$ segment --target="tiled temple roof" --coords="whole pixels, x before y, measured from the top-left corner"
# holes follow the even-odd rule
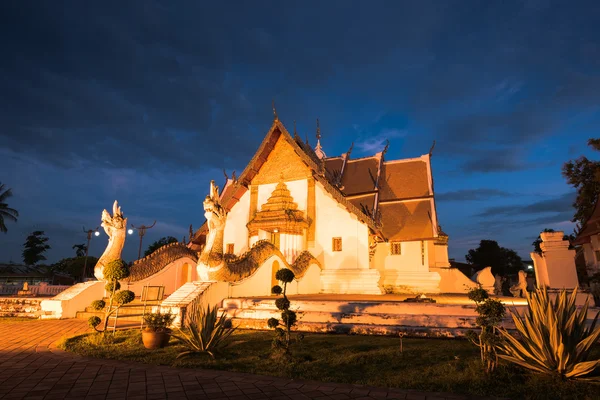
[[[435,207],[429,153],[418,158],[390,161],[385,160],[385,151],[370,157],[350,159],[351,149],[341,156],[320,159],[312,148],[297,136],[290,135],[281,122],[276,118],[253,158],[237,180],[228,180],[221,197],[221,201],[224,207],[229,210],[236,204],[246,191],[280,138],[287,141],[305,164],[310,168],[316,181],[320,182],[329,194],[374,231],[386,239],[404,241],[430,239],[438,237]],[[193,241],[196,245],[200,244],[199,237],[207,231],[204,225],[195,233]]]

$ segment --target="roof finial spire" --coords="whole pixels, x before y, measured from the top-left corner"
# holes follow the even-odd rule
[[[317,129],[316,133],[317,143],[314,151],[318,158],[322,160],[327,157],[321,146],[320,142],[321,136],[319,119],[317,117]]]
[[[278,120],[278,118],[277,111],[276,111],[274,99],[272,99],[272,107],[275,121],[276,120]]]
[[[317,141],[319,141],[321,137],[320,129],[320,125],[318,117],[316,120],[317,127],[316,130],[316,135]]]
[[[296,124],[296,120],[294,120],[294,137],[295,137],[299,136],[297,135]]]

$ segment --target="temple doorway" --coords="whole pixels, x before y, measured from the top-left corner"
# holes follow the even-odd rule
[[[276,278],[276,274],[279,269],[280,269],[280,265],[278,261],[276,260],[275,260],[272,265],[271,285],[271,288],[276,285],[278,285],[278,281]]]
[[[189,274],[190,270],[189,265],[188,263],[184,263],[181,267],[180,271],[180,275],[178,285],[178,287],[182,286],[190,280]]]

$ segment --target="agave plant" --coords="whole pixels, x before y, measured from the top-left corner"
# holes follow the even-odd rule
[[[225,311],[219,317],[217,314],[218,308],[207,305],[206,310],[201,309],[198,321],[189,323],[189,335],[180,329],[178,335],[172,335],[183,342],[188,349],[177,356],[177,358],[181,358],[200,353],[205,353],[209,355],[214,359],[215,357],[215,352],[227,346],[225,342],[236,328],[232,327],[231,319],[226,317]]]
[[[527,294],[528,306],[528,312],[521,316],[516,312],[511,313],[518,332],[518,338],[508,333],[506,329],[499,329],[505,340],[500,346],[501,358],[530,370],[546,374],[555,374],[565,378],[575,379],[582,378],[590,373],[600,365],[600,360],[588,361],[591,349],[600,336],[600,326],[595,326],[600,312],[596,315],[591,324],[587,324],[588,299],[582,308],[578,309],[576,305],[577,288],[570,295],[563,289],[553,302],[549,297],[546,288]]]

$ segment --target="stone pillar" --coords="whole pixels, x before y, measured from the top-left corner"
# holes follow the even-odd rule
[[[545,287],[553,289],[572,289],[578,286],[578,281],[575,263],[575,250],[569,250],[569,241],[563,240],[564,232],[559,231],[557,232],[543,232],[540,234],[542,241],[540,246],[542,251],[541,254],[534,252],[530,253],[533,260],[537,283],[538,288]]]

